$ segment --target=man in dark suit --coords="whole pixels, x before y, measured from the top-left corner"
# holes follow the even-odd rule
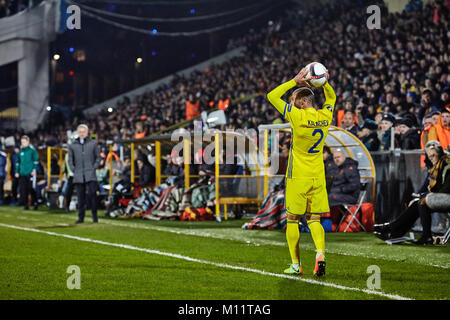
[[[98,169],[100,160],[97,142],[88,136],[88,127],[82,123],[77,129],[78,137],[69,147],[69,151],[68,164],[74,175],[73,180],[73,184],[76,186],[78,202],[78,219],[75,223],[83,223],[84,221],[87,200],[91,204],[92,218],[94,223],[98,222],[97,209],[97,201],[96,197],[97,185],[96,169]],[[86,200],[86,189],[88,192],[88,196]]]

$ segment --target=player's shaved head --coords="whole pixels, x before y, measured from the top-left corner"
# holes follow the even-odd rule
[[[312,90],[310,88],[306,87],[301,87],[297,89],[296,89],[291,96],[291,100],[290,103],[295,106],[299,108],[312,107],[313,105],[314,94]]]

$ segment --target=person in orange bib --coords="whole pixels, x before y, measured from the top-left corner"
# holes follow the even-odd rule
[[[430,128],[428,135],[428,140],[434,140],[439,141],[441,146],[445,151],[450,145],[450,107],[448,104],[442,111],[439,117],[439,123]]]

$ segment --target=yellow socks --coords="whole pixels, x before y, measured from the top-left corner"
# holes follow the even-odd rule
[[[292,261],[292,264],[300,264],[299,244],[300,234],[298,221],[294,220],[292,220],[288,218],[287,221],[287,225],[286,236]]]
[[[323,228],[320,222],[320,216],[321,215],[312,215],[311,218],[314,217],[318,217],[319,219],[315,220],[309,220],[308,222],[308,226],[311,232],[312,237],[318,254],[320,253],[324,254],[325,252],[325,233]]]
[[[287,222],[286,237],[288,244],[292,262],[295,266],[300,264],[299,241],[300,238],[299,221],[290,219],[288,217]],[[320,222],[320,215],[313,215],[311,217],[317,219],[312,219],[307,222],[316,248],[317,254],[325,254],[325,233],[323,228]]]

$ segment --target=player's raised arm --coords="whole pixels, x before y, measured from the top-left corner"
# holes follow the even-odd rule
[[[282,114],[284,114],[286,107],[288,103],[281,99],[282,96],[289,90],[297,85],[294,79],[291,79],[291,80],[280,85],[271,91],[267,94],[267,98],[272,105]]]
[[[296,77],[280,85],[267,94],[267,98],[269,101],[284,117],[288,103],[280,98],[289,90],[297,85],[302,86],[306,86],[306,77],[307,71],[304,67],[296,76]]]
[[[329,106],[333,109],[335,105],[336,99],[336,95],[334,90],[331,86],[328,81],[323,85],[323,88],[326,100],[324,104],[324,107]],[[327,81],[329,77],[328,70],[326,75],[327,79]]]

